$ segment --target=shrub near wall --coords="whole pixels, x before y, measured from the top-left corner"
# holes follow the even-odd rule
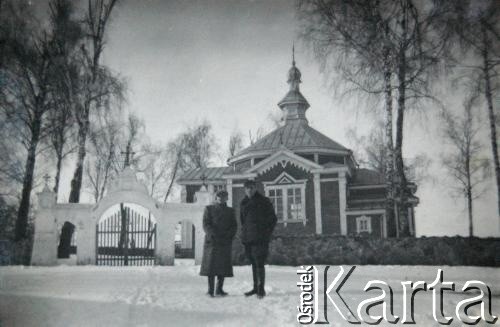
[[[455,266],[459,265],[476,266],[500,266],[500,238],[494,238],[435,237],[407,238],[395,238],[383,239],[366,237],[313,235],[301,236],[282,236],[276,235],[270,244],[268,264],[297,266],[310,264],[333,265],[444,265]],[[235,265],[247,264],[241,244],[237,240],[233,249],[233,261]]]

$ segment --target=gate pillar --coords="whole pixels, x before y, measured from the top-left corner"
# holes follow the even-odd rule
[[[78,248],[77,253],[77,264],[80,265],[96,264],[96,258],[96,221],[93,217],[92,219],[87,219],[78,223],[76,227],[78,233],[77,236],[77,244]]]
[[[158,218],[157,229],[157,234],[156,257],[156,263],[159,265],[174,265],[175,251],[175,246],[174,242],[175,236],[175,226],[176,224],[173,220],[165,219],[166,215],[165,210],[161,210],[162,216]]]
[[[203,229],[203,212],[205,206],[211,204],[212,200],[212,193],[209,192],[205,186],[202,186],[200,190],[195,193],[196,203],[198,205],[201,207],[200,213],[192,217],[192,221],[195,226],[195,265],[201,265],[203,254],[204,239],[205,233]]]
[[[38,195],[39,208],[35,222],[35,229],[33,249],[31,261],[31,265],[44,265],[48,266],[57,264],[57,229],[54,211],[54,208],[56,204],[56,195],[46,184],[44,188]]]
[[[195,224],[195,265],[201,265],[203,254],[204,239],[205,233],[203,230],[202,224]]]

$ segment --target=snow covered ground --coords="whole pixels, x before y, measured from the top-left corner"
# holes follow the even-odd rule
[[[251,288],[251,269],[247,266],[235,267],[235,278],[227,279],[225,290],[231,295],[224,298],[210,298],[206,297],[206,278],[198,276],[199,266],[194,266],[191,261],[179,260],[177,266],[169,267],[105,267],[83,266],[33,267],[0,267],[0,326],[224,326],[297,326],[296,319],[300,291],[296,284],[298,280],[295,267],[267,266],[267,296],[262,300],[252,297],[246,298],[241,294]],[[394,289],[395,313],[401,315],[402,290],[400,282],[406,280],[431,282],[435,280],[438,267],[444,269],[444,281],[454,281],[459,291],[466,280],[480,280],[489,285],[493,293],[493,314],[500,315],[500,268],[460,267],[358,266],[343,289],[342,295],[354,309],[363,300],[377,295],[363,292],[366,282],[373,279],[380,279],[388,282]],[[439,325],[432,319],[432,294],[428,293],[417,293],[415,318],[419,326]],[[465,297],[461,293],[446,292],[444,303],[445,314],[454,316],[455,304]],[[330,324],[334,326],[347,326],[338,315],[329,315]],[[460,325],[455,317],[454,325]]]

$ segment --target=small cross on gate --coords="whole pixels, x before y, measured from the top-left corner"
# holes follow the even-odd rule
[[[51,178],[49,174],[47,173],[46,173],[43,178],[45,182],[45,186],[47,186],[48,188],[49,184]]]
[[[200,178],[202,182],[202,187],[206,187],[207,186],[206,183],[207,177],[203,171],[200,177]]]

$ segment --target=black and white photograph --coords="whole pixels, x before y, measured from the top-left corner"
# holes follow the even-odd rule
[[[406,325],[429,326],[500,325],[500,30],[500,0],[0,0],[0,327],[61,326],[331,326]]]

